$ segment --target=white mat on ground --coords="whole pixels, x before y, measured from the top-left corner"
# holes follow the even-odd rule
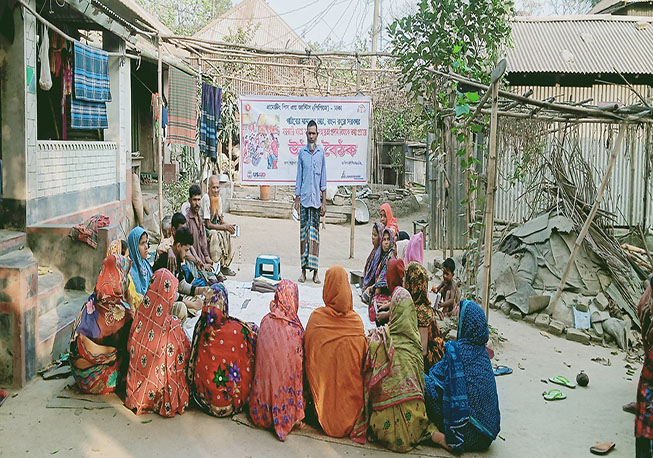
[[[274,293],[262,293],[251,291],[251,282],[241,282],[227,279],[224,283],[229,295],[229,315],[245,321],[253,322],[259,325],[262,319],[269,311],[269,306],[274,297]],[[304,284],[299,284],[299,303],[298,316],[305,328],[312,310],[324,305],[321,286],[311,286]],[[350,285],[354,301],[354,309],[361,317],[366,330],[374,328],[374,324],[369,321],[367,306],[361,300],[352,285]],[[188,318],[183,324],[184,329],[191,340],[194,328],[199,316]]]

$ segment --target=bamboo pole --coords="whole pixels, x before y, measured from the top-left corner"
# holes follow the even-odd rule
[[[554,314],[558,305],[563,290],[571,271],[583,241],[587,234],[594,218],[598,210],[606,188],[611,176],[612,170],[622,144],[625,132],[625,124],[620,124],[619,133],[609,160],[607,169],[600,187],[597,193],[596,200],[590,211],[576,240],[574,247],[555,295],[550,304],[550,310],[552,315]]]
[[[232,64],[239,64],[256,65],[276,67],[295,68],[313,70],[315,69],[315,65],[297,64],[278,62],[253,61],[214,57],[204,57],[204,61],[218,62]],[[364,73],[401,73],[400,69],[393,68],[389,69],[376,69],[368,68],[363,70]],[[333,71],[349,71],[353,72],[357,69],[353,67],[336,66],[334,67],[325,68],[324,70]],[[218,55],[233,56],[233,53],[227,52],[216,52],[213,54]]]
[[[466,147],[464,175],[464,187],[465,209],[465,222],[466,226],[465,233],[465,246],[468,250],[470,243],[471,203],[471,197],[469,191],[469,169],[470,159],[472,152],[472,147],[473,133],[470,131],[467,136],[466,143]],[[465,279],[465,283],[468,289],[470,285],[470,275],[468,274]],[[468,269],[468,273],[472,271],[469,268],[469,260],[467,265]]]
[[[455,145],[454,136],[452,131],[453,123],[453,119],[447,132],[448,142],[447,140],[448,148],[448,180],[447,184],[448,192],[448,197],[447,232],[447,243],[449,250],[449,257],[453,258],[454,233],[455,227],[454,219],[455,211],[454,207],[455,203],[454,190],[455,186],[454,181],[454,163],[456,159]],[[452,104],[455,103],[455,92],[452,96]]]
[[[496,161],[497,139],[497,129],[498,131],[497,119],[499,88],[498,89],[499,82],[495,81],[492,85],[492,112],[490,122],[490,142],[488,168],[487,193],[487,198],[485,212],[485,227],[484,268],[484,275],[482,295],[483,307],[487,317],[489,314],[489,300],[490,286],[491,260],[493,245],[494,213],[494,202],[496,182]]]
[[[193,37],[174,35],[161,35],[161,38],[167,41],[173,40],[204,44],[226,48],[234,48],[243,49],[260,53],[275,53],[285,57],[290,56],[309,57],[313,56],[326,57],[353,57],[357,56],[364,57],[370,57],[374,56],[381,57],[395,57],[394,54],[381,52],[363,52],[359,53],[353,52],[340,52],[336,51],[322,52],[316,52],[296,51],[284,49],[280,49],[252,46],[248,45],[211,40],[202,39]]]
[[[595,116],[601,118],[610,118],[618,121],[622,120],[621,117],[613,113],[596,108],[589,108],[542,101],[533,99],[516,94],[507,91],[499,90],[499,95],[505,98],[542,108],[547,108],[562,113],[568,113],[582,117]],[[488,86],[473,80],[461,76],[454,73],[446,73],[438,71],[434,69],[427,69],[432,73],[452,79],[456,81],[465,83],[481,89],[487,90]]]
[[[162,228],[160,224],[163,217],[163,165],[163,159],[162,144],[163,140],[162,121],[162,106],[163,102],[162,97],[162,68],[161,37],[157,35],[157,74],[158,92],[157,115],[158,119],[157,146],[157,158],[158,180],[158,198],[159,222],[160,234],[163,238]]]

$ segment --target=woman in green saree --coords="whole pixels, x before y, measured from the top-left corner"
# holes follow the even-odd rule
[[[429,422],[424,405],[424,364],[415,308],[409,292],[402,287],[397,287],[392,294],[389,324],[373,330],[370,337],[368,354],[363,366],[364,386],[364,402],[362,410],[350,436],[355,442],[364,443],[369,432],[373,438],[390,450],[401,452],[409,451],[419,443],[430,438],[436,427]]]

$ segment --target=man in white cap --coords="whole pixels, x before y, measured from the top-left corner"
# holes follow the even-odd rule
[[[220,191],[222,184],[229,181],[226,174],[211,175],[208,182],[208,193],[202,197],[200,208],[200,216],[204,220],[205,226],[209,232],[209,253],[214,263],[219,261],[221,268],[221,273],[226,276],[234,276],[235,272],[229,267],[233,259],[234,254],[231,242],[231,237],[236,231],[236,226],[232,224],[227,224],[224,220]]]

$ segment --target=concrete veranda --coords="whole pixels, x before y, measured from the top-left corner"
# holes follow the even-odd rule
[[[491,310],[489,323],[507,339],[495,348],[495,362],[513,367],[514,374],[497,378],[502,419],[500,435],[487,453],[464,455],[490,457],[575,457],[590,456],[589,447],[596,441],[614,441],[617,445],[609,457],[634,456],[633,416],[622,411],[621,405],[634,400],[640,365],[630,381],[626,375],[625,353],[612,347],[586,346],[542,333],[534,326],[510,320],[498,311]],[[57,451],[56,456],[78,457],[217,456],[253,457],[264,456],[391,456],[396,454],[317,440],[291,433],[283,444],[269,432],[250,428],[226,418],[218,419],[192,409],[179,417],[166,419],[153,414],[138,417],[122,406],[100,410],[83,410],[47,408],[46,403],[58,394],[67,380],[45,381],[39,377],[0,407],[0,457],[30,456],[45,457]],[[237,280],[252,279],[255,255],[268,252],[280,254],[283,276],[295,281],[299,275],[298,224],[291,220],[261,219],[228,215],[226,220],[239,224],[241,236],[236,243],[237,250],[232,269],[239,270]],[[355,259],[348,260],[349,226],[328,226],[321,233],[320,264],[326,267],[338,263],[348,268],[361,268],[370,249],[370,225],[357,226]],[[590,376],[589,388],[563,389],[567,396],[564,401],[544,402],[541,393],[556,386],[540,381],[560,374],[572,379],[581,369]],[[401,229],[412,229],[410,222],[421,215],[399,220]],[[590,360],[597,357],[609,359],[612,365],[606,367]],[[425,261],[431,261],[436,253],[428,252]],[[440,456],[452,456],[440,449]],[[419,456],[419,448],[410,453]]]

